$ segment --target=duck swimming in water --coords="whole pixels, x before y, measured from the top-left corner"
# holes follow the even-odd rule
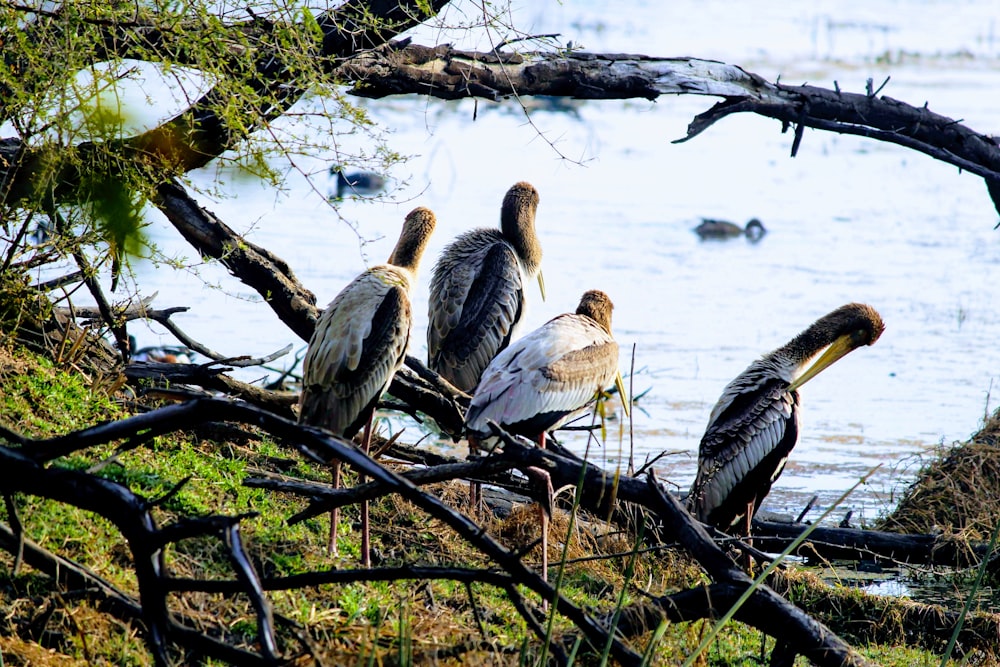
[[[743,227],[728,221],[703,218],[701,223],[693,230],[703,239],[722,239],[743,236],[754,242],[758,241],[767,231],[759,219],[753,218]]]
[[[377,173],[362,171],[346,173],[337,166],[331,169],[331,174],[336,173],[337,183],[336,199],[341,200],[350,195],[361,196],[378,194],[385,189],[387,182],[385,177]]]

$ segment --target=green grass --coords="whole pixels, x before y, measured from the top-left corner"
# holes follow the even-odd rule
[[[99,473],[150,499],[161,498],[187,477],[186,486],[153,511],[161,526],[182,517],[257,512],[242,524],[245,542],[262,576],[279,576],[334,567],[356,568],[359,542],[356,507],[343,510],[340,531],[341,557],[333,560],[325,551],[328,527],[326,515],[289,527],[284,520],[305,506],[301,498],[242,486],[255,469],[276,470],[308,479],[327,481],[329,471],[303,462],[290,449],[262,434],[244,437],[206,428],[156,438],[142,447],[123,453]],[[277,612],[307,627],[330,664],[424,664],[433,651],[483,639],[473,616],[467,586],[451,581],[379,582],[275,592],[269,595]],[[81,599],[60,595],[49,580],[25,568],[16,578],[10,575],[11,556],[0,553],[0,653],[27,657],[36,646],[53,662],[34,657],[32,664],[152,664],[139,630],[116,620]],[[607,560],[573,561],[597,552],[630,554],[635,536],[609,536],[601,543],[586,528],[573,530],[560,591],[579,605],[601,615],[644,598],[634,586],[659,596],[706,581],[703,574],[687,557],[674,551],[637,555],[630,585],[626,585],[626,556]],[[30,362],[20,373],[0,372],[0,417],[4,426],[37,437],[47,437],[127,415],[110,397],[91,389],[82,377],[20,352]],[[114,526],[99,516],[44,499],[21,496],[16,499],[28,535],[45,547],[81,563],[124,590],[136,593],[129,548]],[[385,565],[413,564],[482,567],[490,563],[447,529],[397,497],[372,502],[373,543],[386,557]],[[511,651],[499,658],[501,664],[534,664],[544,651],[502,590],[483,584],[471,585],[488,640]],[[253,643],[257,622],[246,596],[187,594],[171,603],[240,642]],[[167,548],[167,563],[174,575],[232,579],[232,571],[219,540],[205,537],[185,540]],[[761,633],[737,622],[729,623],[702,656],[704,665],[752,664],[761,654]],[[703,621],[665,625],[648,664],[677,665],[697,646],[710,624]],[[487,524],[488,532],[515,549],[535,538],[534,508],[528,506],[508,519]],[[886,665],[939,664],[931,653],[888,647],[858,647],[873,660]],[[83,470],[107,459],[121,442],[81,451],[52,464]],[[28,632],[49,600],[56,605],[42,640]],[[600,664],[599,653],[580,645],[576,665]],[[568,516],[556,512],[552,536],[568,534]],[[552,631],[557,638],[574,628],[561,616],[556,616]],[[457,654],[450,665],[487,660],[487,655]],[[653,632],[632,642],[641,654]],[[441,493],[465,495],[464,484]]]

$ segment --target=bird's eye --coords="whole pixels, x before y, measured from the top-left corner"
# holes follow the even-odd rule
[[[851,335],[852,344],[853,343],[858,346],[868,344],[871,339],[870,332],[865,329],[857,329]]]

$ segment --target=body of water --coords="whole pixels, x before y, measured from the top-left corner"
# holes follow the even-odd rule
[[[417,288],[412,353],[425,355],[426,298],[431,266],[444,244],[469,227],[497,225],[502,194],[516,181],[528,180],[541,192],[537,225],[543,248],[548,302],[531,290],[528,329],[575,307],[584,289],[601,288],[615,303],[614,326],[626,372],[635,346],[634,392],[645,392],[633,414],[636,459],[670,451],[657,467],[659,475],[685,489],[694,477],[697,447],[711,408],[725,385],[757,356],[784,343],[821,315],[849,301],[869,302],[880,311],[888,327],[877,345],[851,354],[803,388],[802,437],[766,506],[794,512],[814,493],[829,502],[877,464],[883,466],[847,504],[858,518],[874,518],[912,478],[918,457],[939,444],[966,438],[997,401],[989,396],[1000,371],[1000,301],[1000,231],[993,231],[998,218],[981,180],[909,149],[807,129],[797,158],[789,157],[792,137],[775,121],[747,115],[727,118],[687,144],[671,144],[714,99],[686,97],[577,103],[562,111],[533,110],[528,118],[517,105],[397,98],[366,103],[373,116],[392,132],[392,147],[412,158],[393,172],[395,202],[342,202],[339,215],[357,223],[357,233],[323,201],[336,182],[324,176],[311,185],[292,170],[285,192],[246,182],[231,190],[235,197],[204,203],[233,227],[288,261],[299,277],[325,304],[366,265],[386,260],[407,211],[419,204],[432,208],[440,219]],[[592,50],[725,60],[772,79],[862,92],[869,77],[878,85],[891,76],[882,94],[950,116],[983,133],[1000,133],[1000,54],[993,2],[879,2],[869,3],[806,2],[791,7],[761,2],[592,3],[519,3],[510,14],[525,33],[554,33]],[[188,305],[192,311],[174,320],[191,335],[223,353],[261,355],[297,341],[260,299],[215,266],[201,266],[196,274],[145,264],[136,269],[144,295],[158,291],[157,307]],[[701,242],[692,231],[702,216],[744,221],[758,216],[769,231],[762,241]],[[193,257],[169,226],[157,217],[150,232],[163,251]],[[153,325],[132,325],[140,345],[174,342]],[[463,46],[483,48],[510,35],[469,34]],[[331,156],[299,159],[295,169],[321,172]],[[447,38],[450,33],[428,28],[416,33],[418,43]],[[448,9],[443,18],[456,20],[478,9],[465,3]],[[610,465],[617,463],[618,444],[596,456]],[[583,449],[583,437],[565,436],[570,445]],[[197,178],[207,185],[217,172],[208,170]]]

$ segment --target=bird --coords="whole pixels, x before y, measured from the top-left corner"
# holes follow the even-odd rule
[[[758,359],[727,385],[711,412],[706,430],[700,442],[697,473],[687,499],[688,508],[698,520],[735,536],[748,536],[751,520],[782,470],[799,436],[800,387],[836,361],[857,348],[874,344],[885,329],[883,320],[874,308],[866,304],[849,303],[823,316],[786,344]]]
[[[134,335],[129,334],[128,339],[131,362],[150,362],[171,363],[192,364],[196,352],[186,347],[180,346],[147,346],[139,349]]]
[[[750,240],[756,242],[765,234],[766,230],[759,219],[753,218],[743,227],[729,221],[703,218],[701,223],[693,230],[703,239],[721,239],[745,236]]]
[[[362,171],[345,174],[340,166],[331,167],[331,173],[337,173],[337,184],[336,199],[341,200],[347,195],[376,195],[386,187],[386,177],[373,172]]]
[[[540,269],[542,250],[535,231],[535,217],[539,199],[538,191],[528,182],[518,182],[507,191],[501,207],[500,228],[477,228],[461,234],[444,249],[435,266],[431,282],[428,308],[429,320],[427,331],[428,366],[465,393],[474,390],[484,370],[493,358],[509,344],[525,311],[525,283],[537,278],[543,301],[545,297],[544,280]]]
[[[378,401],[403,363],[408,346],[412,325],[410,297],[415,284],[420,260],[436,223],[435,215],[428,208],[418,207],[406,216],[401,234],[386,264],[373,266],[359,275],[340,292],[319,317],[304,358],[299,423],[325,428],[337,436],[351,440],[364,426],[363,447],[368,454],[373,414]],[[366,502],[362,506],[362,560],[365,567],[370,564]],[[331,513],[330,551],[336,555],[337,510]],[[333,485],[340,487],[340,463],[333,461]]]
[[[470,442],[482,443],[493,436],[488,423],[494,422],[511,433],[531,438],[544,450],[547,431],[556,429],[587,408],[593,400],[613,382],[618,388],[626,414],[628,410],[624,387],[618,367],[619,347],[611,333],[612,300],[603,291],[591,290],[584,293],[575,312],[559,315],[518,340],[497,355],[485,370],[472,398],[466,416],[466,430]],[[542,577],[547,573],[547,510],[540,505],[539,510],[542,539]],[[546,488],[550,507],[552,490],[548,473],[536,470]]]

